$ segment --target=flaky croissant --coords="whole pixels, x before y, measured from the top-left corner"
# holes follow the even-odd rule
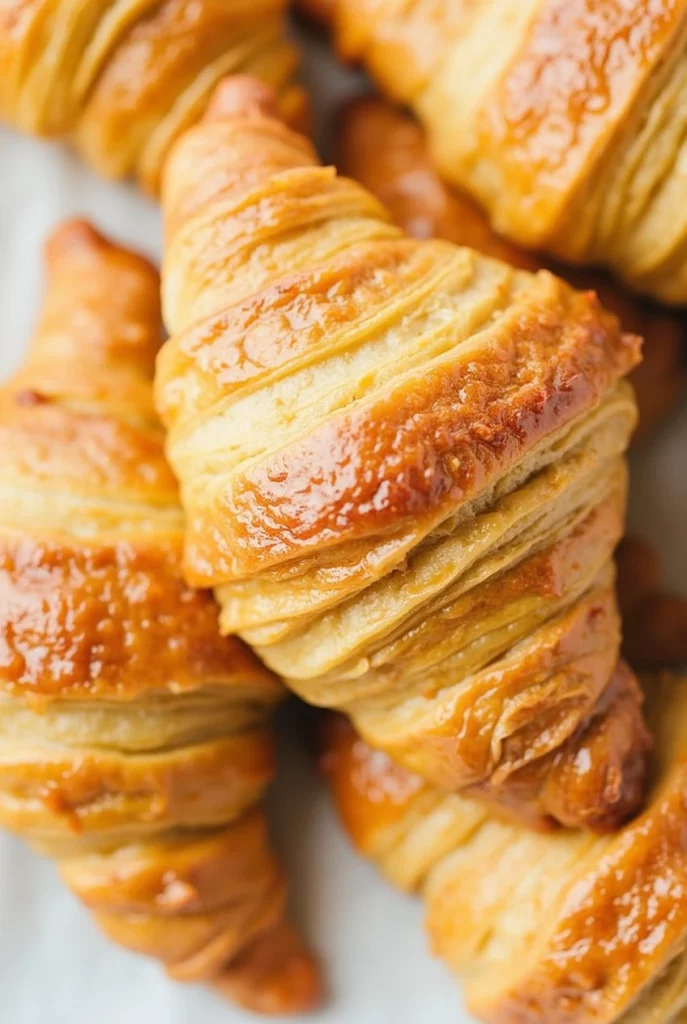
[[[63,225],[47,245],[48,283],[43,313],[26,364],[0,391],[0,823],[58,862],[63,879],[93,912],[104,932],[129,949],[159,958],[174,979],[208,982],[246,1006],[268,1012],[301,1011],[318,997],[318,975],[313,961],[285,920],[285,881],[267,840],[262,798],[274,771],[274,745],[268,719],[283,689],[238,640],[219,638],[216,606],[209,594],[192,591],[180,577],[183,520],[174,479],[164,459],[162,435],[152,407],[152,371],[161,336],[157,273],[144,259],[113,246],[83,222]]]
[[[687,0],[480,0],[479,4],[450,0],[337,0],[329,6],[316,5],[321,16],[332,10],[339,49],[345,57],[363,62],[387,94],[413,108],[427,129],[433,158],[444,177],[471,194],[488,211],[492,224],[502,234],[527,247],[545,250],[569,262],[608,266],[641,291],[672,303],[687,303],[687,186],[684,169],[687,153]]]
[[[637,298],[603,273],[565,267],[550,259],[527,252],[504,240],[493,231],[482,211],[465,196],[442,181],[430,160],[423,131],[417,122],[382,99],[367,97],[350,102],[342,113],[337,134],[337,165],[340,171],[358,180],[375,194],[408,233],[417,237],[437,237],[468,246],[521,268],[534,271],[544,266],[563,277],[576,288],[597,290],[602,303],[619,317],[623,327],[644,337],[643,360],[629,376],[636,395],[640,417],[635,437],[644,436],[673,407],[684,393],[687,381],[684,319],[678,314]]]
[[[622,378],[638,360],[638,339],[624,334],[592,293],[577,293],[546,271],[534,276],[441,241],[415,241],[405,236],[368,191],[318,164],[311,146],[272,114],[269,90],[252,79],[224,82],[206,119],[177,143],[166,168],[163,199],[166,233],[163,296],[170,339],[158,359],[157,398],[187,515],[185,573],[192,584],[217,588],[224,633],[240,632],[306,701],[347,711],[368,740],[439,786],[467,790],[539,826],[552,820],[607,830],[636,809],[641,796],[647,744],[636,680],[617,659],[620,638],[611,555],[622,533],[626,481],[623,454],[636,418],[631,390]]]
[[[21,129],[38,135],[69,138],[83,158],[99,173],[114,178],[133,176],[152,194],[158,192],[160,168],[174,139],[200,117],[217,82],[226,74],[242,71],[254,73],[280,90],[281,110],[296,119],[302,115],[303,94],[290,84],[296,63],[295,49],[286,39],[284,12],[287,0],[122,0],[115,4],[107,0],[10,0],[0,7],[0,118]]]
[[[322,763],[343,820],[355,843],[396,885],[423,893],[427,908],[427,927],[433,949],[461,979],[468,1007],[478,1020],[494,1024],[675,1024],[687,1020],[687,678],[665,677],[647,680],[648,713],[656,738],[656,771],[646,811],[612,837],[596,838],[578,831],[542,835],[494,820],[475,802],[433,789],[360,740],[343,718],[329,724]]]

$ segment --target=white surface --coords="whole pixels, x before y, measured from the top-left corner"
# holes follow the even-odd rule
[[[414,901],[392,891],[353,854],[338,829],[321,788],[313,778],[293,735],[286,740],[280,782],[273,796],[277,835],[291,871],[295,914],[321,956],[328,975],[329,999],[325,1009],[307,1018],[315,1024],[464,1024],[469,1020],[460,1012],[460,995],[449,974],[427,953],[421,927],[421,909]],[[155,1024],[238,1024],[256,1019],[227,1006],[205,990],[168,983],[158,965],[118,950],[99,936],[88,915],[58,883],[51,866],[30,855],[20,843],[0,835],[0,1021],[4,1024]],[[62,150],[0,132],[0,374],[4,376],[20,359],[37,310],[41,273],[40,248],[45,235],[61,218],[74,214],[88,215],[107,232],[154,255],[158,249],[159,225],[156,211],[130,189],[98,183]],[[687,545],[683,536],[687,498],[687,407],[636,456],[631,515],[634,528],[655,541],[663,552],[672,586],[687,590]],[[325,111],[341,88],[341,77],[322,79],[319,59],[307,77],[319,80],[316,95],[320,112]]]

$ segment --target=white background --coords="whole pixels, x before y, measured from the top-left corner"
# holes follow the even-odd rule
[[[294,913],[325,965],[329,986],[327,1008],[306,1018],[316,1024],[467,1024],[454,981],[426,950],[419,904],[391,890],[353,854],[338,828],[321,787],[300,748],[298,718],[288,711],[282,718],[283,744],[281,778],[272,797],[276,836],[291,872]],[[16,841],[0,835],[0,1024],[159,1024],[238,1024],[256,1019],[232,1008],[202,989],[169,983],[158,965],[118,950],[100,937],[87,914],[57,882],[50,864],[40,861]],[[104,231],[155,256],[159,250],[158,212],[130,188],[99,183],[60,148],[0,132],[0,374],[4,375],[20,361],[36,313],[41,283],[41,245],[47,233],[61,218],[75,214],[91,217]],[[687,592],[687,545],[684,522],[687,511],[687,404],[677,415],[633,456],[633,485],[630,516],[633,530],[653,540],[663,553],[667,578],[673,587]],[[322,133],[342,93],[352,84],[326,64],[320,47],[312,49],[306,75],[314,83]]]

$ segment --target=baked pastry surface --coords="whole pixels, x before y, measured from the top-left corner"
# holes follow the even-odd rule
[[[22,130],[43,136],[70,138],[78,152],[98,173],[111,178],[135,176],[148,192],[157,194],[161,167],[175,138],[200,117],[217,82],[225,75],[246,71],[259,76],[279,90],[282,112],[297,120],[303,116],[304,95],[291,83],[297,60],[295,49],[286,37],[284,0],[101,0],[9,0],[0,7],[0,118]]]
[[[687,138],[687,3],[683,0],[649,3],[642,0],[482,0],[478,3],[447,0],[338,0],[331,6],[339,51],[347,58],[363,62],[387,95],[413,108],[427,129],[433,159],[444,177],[465,190],[483,206],[497,231],[529,249],[543,249],[571,263],[607,266],[635,288],[664,301],[684,305],[687,300],[687,189],[684,172]]]
[[[301,1011],[318,998],[318,968],[285,918],[286,882],[268,841],[262,800],[275,768],[274,739],[268,722],[283,688],[240,641],[218,635],[218,610],[210,593],[191,590],[181,577],[183,518],[174,479],[164,457],[163,436],[152,406],[152,372],[161,337],[158,274],[145,259],[112,245],[81,220],[63,225],[47,243],[47,296],[26,363],[0,390],[0,823],[58,862],[63,879],[91,910],[104,931],[127,948],[159,958],[174,979],[208,982],[248,1007],[267,1012]]]
[[[311,146],[275,116],[270,91],[252,79],[223,82],[205,120],[177,143],[166,168],[163,201],[166,237],[163,288],[166,323],[172,336],[158,359],[157,399],[187,516],[185,571],[191,584],[215,587],[225,633],[239,632],[307,702],[346,710],[366,739],[439,786],[468,791],[538,826],[553,822],[611,829],[635,810],[641,798],[647,742],[637,681],[618,659],[620,637],[611,555],[622,534],[626,483],[624,452],[635,421],[635,405],[624,376],[638,361],[638,339],[622,332],[592,293],[577,293],[548,272],[530,274],[442,241],[408,239],[369,191],[319,165]]]
[[[687,351],[685,321],[679,314],[633,295],[604,272],[566,266],[544,255],[523,250],[495,233],[484,214],[466,195],[443,181],[432,163],[423,130],[414,119],[381,98],[364,97],[347,104],[337,125],[336,162],[340,172],[356,179],[377,196],[407,233],[420,238],[444,238],[531,271],[546,267],[580,290],[595,289],[603,305],[618,316],[622,326],[645,339],[641,362],[630,375],[639,410],[639,423],[632,440],[643,438],[677,405],[687,386]]]
[[[322,767],[330,783],[341,818],[356,846],[398,886],[422,893],[427,909],[426,925],[432,948],[460,978],[469,1010],[478,1020],[496,1024],[671,1024],[685,1020],[687,992],[687,678],[667,675],[645,678],[649,721],[656,737],[654,775],[645,812],[613,836],[603,837],[563,830],[546,836],[496,820],[474,801],[435,790],[364,743],[343,718],[332,718],[324,731]]]

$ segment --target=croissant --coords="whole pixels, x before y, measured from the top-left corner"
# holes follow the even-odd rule
[[[70,138],[78,152],[99,174],[112,178],[135,176],[149,193],[158,193],[160,168],[173,141],[184,129],[199,119],[217,82],[225,75],[243,70],[259,76],[279,90],[282,112],[298,121],[304,114],[304,94],[291,83],[297,59],[294,47],[287,41],[284,14],[287,0],[122,0],[114,5],[110,0],[8,0],[0,9],[0,118],[22,130],[39,135]]]
[[[664,676],[647,681],[648,716],[656,736],[656,770],[646,811],[614,836],[593,837],[589,833],[562,831],[547,836],[495,820],[478,803],[433,789],[365,744],[343,719],[328,726],[322,763],[343,820],[356,845],[398,886],[423,893],[427,911],[427,928],[433,949],[460,978],[470,1013],[488,1024],[660,1024],[684,1022],[687,1005],[687,678]]]
[[[362,62],[387,94],[412,108],[426,128],[433,159],[443,176],[480,202],[497,232],[528,248],[544,250],[569,262],[607,266],[638,290],[671,303],[687,303],[687,186],[683,171],[687,150],[687,0],[623,0],[482,0],[478,4],[446,0],[337,0],[315,6],[319,16],[333,18],[338,49],[345,58]]]
[[[417,237],[437,237],[471,247],[521,268],[533,271],[544,265],[580,290],[595,288],[604,306],[619,316],[622,325],[645,339],[642,362],[630,374],[639,410],[639,422],[635,438],[643,437],[673,408],[684,393],[687,380],[684,363],[686,350],[684,321],[677,314],[631,295],[611,278],[601,273],[563,266],[553,261],[518,248],[496,234],[479,208],[467,197],[443,182],[431,163],[422,129],[414,120],[381,99],[366,97],[349,103],[342,113],[337,134],[337,166],[341,172],[356,179],[375,194],[408,233]]]
[[[69,222],[54,234],[47,247],[48,281],[44,310],[26,364],[2,389],[0,404],[0,824],[58,862],[63,878],[111,938],[132,950],[159,958],[174,979],[207,982],[246,1006],[266,1012],[297,1011],[311,1006],[318,996],[318,969],[285,918],[285,881],[267,840],[262,798],[274,771],[274,745],[268,719],[283,690],[278,682],[237,639],[219,637],[216,606],[209,593],[194,592],[182,581],[180,567],[183,522],[175,482],[164,459],[162,436],[152,405],[152,369],[161,334],[157,273],[144,259],[111,245],[84,222]]]
[[[157,405],[168,430],[168,455],[180,481],[187,520],[184,573],[193,585],[215,587],[224,633],[240,633],[305,701],[346,711],[367,740],[438,786],[465,791],[542,828],[553,821],[608,830],[635,811],[641,796],[648,741],[636,679],[618,659],[620,637],[611,554],[622,533],[626,478],[623,454],[636,419],[631,389],[622,378],[638,361],[638,339],[622,332],[591,293],[577,293],[547,272],[531,275],[442,241],[416,241],[404,236],[370,192],[318,164],[310,144],[272,114],[273,95],[257,81],[242,78],[222,84],[205,120],[177,142],[164,172],[165,253],[162,302],[171,337],[157,360]]]

